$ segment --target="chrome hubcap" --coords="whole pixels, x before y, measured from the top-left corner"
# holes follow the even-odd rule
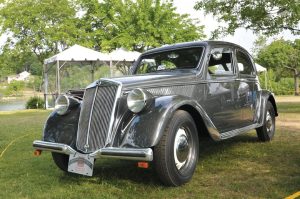
[[[272,133],[273,127],[273,121],[271,115],[269,111],[267,111],[266,118],[266,128],[268,135],[271,131]]]
[[[190,149],[190,148],[186,131],[184,128],[179,128],[177,132],[175,137],[174,150],[174,158],[177,169],[179,170],[184,166],[187,161],[189,155]]]

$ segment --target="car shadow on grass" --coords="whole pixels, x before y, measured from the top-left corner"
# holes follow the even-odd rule
[[[70,182],[78,183],[79,179],[83,183],[88,182],[98,184],[113,184],[114,186],[119,185],[120,187],[128,185],[127,181],[143,185],[154,186],[164,186],[159,179],[155,171],[154,164],[150,162],[150,167],[147,169],[137,168],[137,162],[133,161],[122,160],[102,159],[97,159],[94,168],[93,177],[89,177],[81,176],[76,174],[68,173],[62,176],[61,180],[63,183]],[[249,134],[246,134],[239,136],[226,140],[220,142],[216,142],[208,138],[200,140],[200,152],[199,156],[200,161],[204,160],[209,157],[224,151],[229,150],[233,146],[242,143],[257,143],[258,141],[257,137]]]
[[[153,186],[162,185],[157,175],[156,174],[152,164],[150,164],[150,168],[146,169],[138,168],[137,166],[137,162],[133,161],[121,160],[104,159],[100,160],[96,160],[92,177],[84,176],[79,175],[71,173],[66,173],[62,175],[60,179],[61,183],[85,183],[87,182],[95,184],[112,184],[113,186],[117,186],[121,188],[129,183],[134,183]]]

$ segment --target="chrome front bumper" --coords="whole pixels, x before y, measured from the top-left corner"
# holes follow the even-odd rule
[[[153,159],[153,152],[151,148],[126,148],[106,147],[108,148],[103,148],[89,154],[89,156],[95,158],[95,159],[100,158],[109,158],[124,159],[128,160],[147,161],[152,161]],[[73,148],[65,144],[49,142],[37,140],[33,142],[33,147],[38,150],[55,152],[64,154],[69,155],[77,153],[79,153],[73,149]]]

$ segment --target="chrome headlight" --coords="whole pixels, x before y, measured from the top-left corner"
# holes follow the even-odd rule
[[[65,95],[62,95],[58,96],[58,97],[55,102],[55,110],[59,115],[63,115],[67,113],[69,109],[70,103],[69,98]]]
[[[150,102],[148,101],[153,98],[152,93],[151,95],[148,91],[138,88],[133,90],[128,94],[127,101],[127,105],[129,109],[130,110],[135,113],[141,112]]]

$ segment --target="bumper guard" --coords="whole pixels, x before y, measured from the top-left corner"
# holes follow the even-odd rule
[[[108,148],[103,148],[99,149],[94,152],[89,154],[89,156],[97,159],[98,158],[109,158],[124,159],[129,160],[148,161],[152,161],[153,159],[153,152],[151,148],[126,148],[106,147]],[[40,150],[44,151],[48,151],[60,153],[68,155],[74,154],[78,152],[68,145],[65,144],[49,142],[37,140],[33,142],[33,147]]]

